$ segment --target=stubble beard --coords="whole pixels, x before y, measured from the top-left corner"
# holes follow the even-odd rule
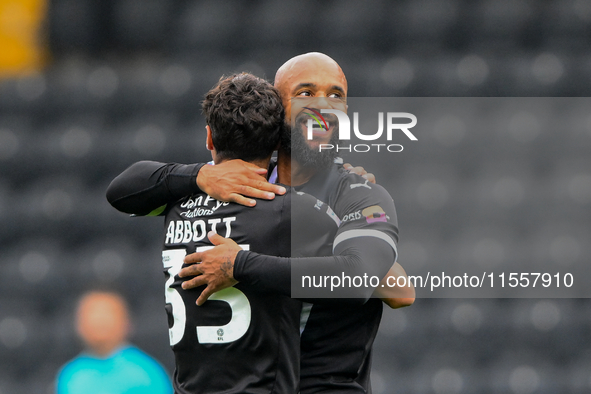
[[[300,117],[308,117],[304,114],[300,114],[296,119],[293,129],[286,119],[285,129],[282,134],[281,143],[282,149],[291,155],[291,160],[297,162],[301,167],[309,169],[317,168],[318,169],[323,169],[327,168],[333,163],[337,153],[335,149],[321,151],[318,147],[314,148],[310,147],[304,136],[304,131],[301,127],[302,123]],[[334,128],[329,143],[335,148],[338,143],[338,123]]]

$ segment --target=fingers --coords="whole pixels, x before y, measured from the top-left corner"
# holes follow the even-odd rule
[[[196,302],[198,306],[200,306],[216,291],[214,291],[212,286],[210,285],[208,285],[202,292]]]
[[[350,172],[358,175],[361,176],[366,179],[371,183],[375,184],[376,183],[376,179],[374,174],[373,173],[369,173],[361,166],[353,167],[350,163],[346,163],[342,165],[344,169]]]
[[[197,184],[200,189],[215,198],[221,201],[228,201],[251,207],[256,205],[255,198],[272,200],[276,194],[282,195],[287,192],[284,187],[267,182],[265,176],[268,172],[266,168],[261,168],[251,163],[247,163],[240,160],[231,160],[214,166],[204,166],[199,172],[197,178]]]
[[[199,264],[194,264],[180,270],[178,274],[180,278],[192,276],[200,275],[203,273],[200,268]]]
[[[235,193],[231,193],[228,197],[227,201],[231,202],[245,206],[250,207],[254,207],[256,204],[256,200],[242,196],[242,195]]]
[[[365,177],[368,173],[367,172],[364,168],[365,167],[359,166],[354,167],[350,164],[348,163],[344,163],[346,164],[343,164],[343,168],[351,173],[357,174],[357,175]]]
[[[254,171],[255,172],[260,175],[266,175],[268,171],[267,170],[267,169],[256,166],[257,167],[253,169]]]
[[[202,286],[207,284],[207,279],[202,276],[198,276],[185,281],[184,281],[181,286],[184,290],[187,290]]]
[[[256,201],[255,198],[269,200],[273,200],[276,194],[281,195],[285,194],[286,190],[284,187],[277,185],[271,184],[265,181],[266,182],[260,182],[257,188],[249,186],[241,186],[237,188],[237,193],[233,193],[229,194],[227,200],[230,202],[236,203],[245,206],[252,207],[256,205]]]
[[[274,190],[271,191],[276,194],[283,195],[286,193],[286,189],[282,186],[276,185],[271,184]]]
[[[282,195],[286,193],[286,189],[282,186],[270,183],[265,180],[254,180],[250,179],[244,182],[245,184],[241,186],[237,187],[237,192],[245,196],[249,197],[265,199],[270,200],[274,198],[276,194]]]
[[[250,186],[254,189],[258,189],[256,190],[264,191],[270,194],[277,194],[281,195],[285,194],[286,190],[283,186],[278,185],[270,183],[265,180],[263,181],[257,181],[252,185]],[[275,196],[274,195],[269,198],[266,199],[271,199]],[[251,196],[254,197],[256,196]]]
[[[369,180],[369,182],[374,184],[376,183],[376,179],[374,174],[370,173],[368,173],[362,176],[362,177],[368,180]]]
[[[246,167],[251,170],[260,175],[264,175],[268,172],[267,169],[263,168],[251,163],[245,162],[239,159],[235,159],[239,162],[240,162]]]
[[[208,238],[212,243],[212,244],[216,246],[222,244],[227,239],[212,231],[209,231],[208,234]]]
[[[237,187],[237,193],[238,193],[247,197],[258,198],[263,199],[270,200],[274,199],[275,195],[273,192],[265,190],[271,188],[263,185],[266,184],[273,186],[266,182],[256,182],[256,187],[251,186],[247,185],[244,185]]]
[[[185,256],[184,260],[185,264],[193,264],[201,262],[203,258],[203,252],[196,252]]]
[[[350,166],[347,170],[352,173],[362,176],[366,175],[367,173],[367,172],[362,166],[358,166],[354,167]]]

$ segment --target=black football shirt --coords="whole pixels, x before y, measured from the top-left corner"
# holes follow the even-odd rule
[[[258,288],[289,296],[295,290],[300,297],[314,304],[303,308],[302,318],[300,394],[323,393],[371,393],[370,375],[371,365],[371,350],[382,316],[382,301],[371,297],[375,288],[368,286],[344,286],[334,289],[329,286],[304,289],[303,278],[310,275],[318,278],[336,276],[360,277],[364,276],[382,278],[396,261],[398,234],[396,210],[392,198],[382,186],[371,184],[363,178],[334,167],[319,171],[305,184],[296,188],[329,203],[317,203],[318,208],[328,204],[334,215],[338,217],[338,228],[330,242],[330,250],[319,255],[323,257],[293,258],[301,256],[294,249],[287,265],[282,263],[285,259],[261,255],[252,251],[242,251],[238,253],[234,267],[234,277],[244,283],[259,283]],[[282,280],[286,270],[292,282]],[[292,239],[297,235],[300,231],[292,231]]]
[[[301,393],[371,393],[370,375],[372,346],[382,317],[382,300],[370,298],[364,303],[348,303],[344,299],[342,304],[328,303],[315,303],[311,308],[301,336]],[[327,203],[339,217],[341,223],[333,245],[336,254],[343,248],[356,248],[359,244],[375,243],[374,251],[368,254],[361,265],[363,271],[377,270],[382,277],[396,259],[398,235],[397,218],[392,199],[388,192],[379,185],[370,184],[363,178],[333,166],[328,170],[319,172],[300,189]],[[392,261],[385,261],[378,254],[378,250],[386,248],[394,252]]]
[[[231,238],[244,249],[277,256],[288,257],[293,247],[308,257],[328,252],[324,250],[336,231],[337,225],[328,212],[317,210],[317,199],[305,194],[293,192],[290,187],[287,194],[270,201],[258,200],[256,207],[246,207],[231,203],[222,203],[202,193],[194,194],[168,206],[165,211],[165,234],[163,253],[163,266],[166,277],[165,293],[170,332],[170,343],[174,352],[176,364],[173,382],[176,393],[182,394],[195,393],[298,393],[299,379],[300,334],[299,330],[301,303],[287,296],[268,293],[257,288],[256,283],[242,284],[214,293],[200,308],[195,303],[204,287],[188,290],[181,289],[182,280],[177,274],[184,266],[184,255],[212,247],[207,237],[208,231],[214,231],[222,236]],[[299,226],[307,228],[306,235],[293,245],[291,240],[292,217],[305,218]]]

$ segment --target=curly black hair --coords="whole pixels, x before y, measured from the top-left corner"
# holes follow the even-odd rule
[[[284,110],[279,93],[270,83],[249,73],[241,73],[221,78],[217,84],[206,94],[202,104],[202,111],[212,132],[212,141],[218,157],[224,160],[239,159],[246,161],[258,160],[267,158],[277,146],[284,127]]]

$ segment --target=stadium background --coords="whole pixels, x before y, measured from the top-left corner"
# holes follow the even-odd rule
[[[57,368],[81,350],[72,326],[75,299],[86,289],[97,286],[118,289],[129,299],[135,320],[133,341],[173,370],[163,306],[163,278],[159,259],[162,225],[159,219],[130,218],[113,210],[103,197],[109,181],[129,164],[140,159],[185,162],[208,160],[198,102],[223,73],[246,70],[271,79],[284,60],[307,51],[323,51],[339,61],[348,78],[350,96],[586,96],[591,90],[591,3],[583,0],[517,1],[309,1],[287,2],[260,1],[80,0],[1,0],[0,5],[0,219],[0,394],[51,393]],[[400,155],[390,172],[375,170],[396,200],[401,230],[400,260],[409,271],[429,260],[449,261],[461,253],[483,264],[491,261],[508,270],[526,259],[553,259],[581,265],[588,261],[591,190],[590,158],[591,124],[582,129],[556,128],[554,135],[517,136],[507,152],[501,137],[488,140],[482,129],[468,129],[463,135],[452,134],[453,145],[435,133],[422,139],[421,154],[408,163]],[[591,305],[587,299],[418,299],[413,307],[398,311],[386,310],[375,347],[373,380],[375,393],[585,393],[591,391]],[[474,152],[495,140],[501,152],[483,164],[474,159]],[[484,231],[467,235],[462,223],[482,221]],[[505,213],[491,223],[495,230],[487,232],[491,204]],[[445,161],[436,152],[452,149],[454,161]]]

